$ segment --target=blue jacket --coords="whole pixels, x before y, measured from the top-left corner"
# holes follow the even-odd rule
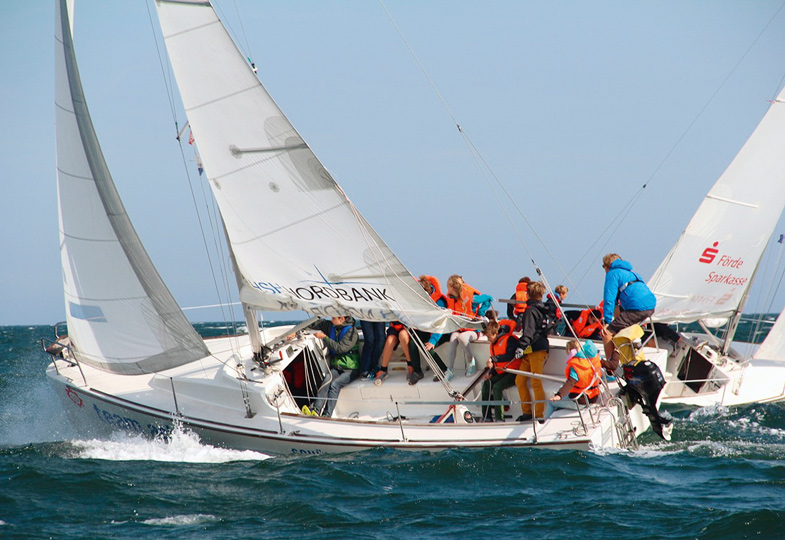
[[[637,311],[653,310],[656,306],[656,298],[639,274],[632,271],[632,265],[626,261],[618,259],[611,263],[610,268],[606,274],[604,286],[604,292],[603,317],[606,323],[610,323],[613,319],[613,315],[617,300],[622,310]]]

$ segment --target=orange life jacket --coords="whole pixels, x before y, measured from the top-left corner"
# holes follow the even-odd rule
[[[528,283],[524,282],[517,284],[515,293],[515,297],[516,303],[513,309],[514,316],[517,316],[523,313],[528,307],[527,300],[528,302]]]
[[[451,295],[445,297],[448,309],[452,310],[455,315],[473,316],[474,314],[472,310],[472,302],[471,297],[466,298],[463,294],[461,298],[456,298]]]
[[[463,282],[461,294],[464,299],[468,299],[468,304],[469,310],[472,315],[478,315],[479,305],[477,310],[472,310],[472,303],[474,295],[479,295],[482,293],[476,289]]]
[[[490,350],[492,356],[503,356],[507,351],[508,342],[516,327],[517,322],[509,319],[503,319],[499,321],[500,329],[500,334],[491,345]],[[495,371],[500,374],[504,373],[504,369],[519,369],[522,358],[514,358],[507,362],[495,363]],[[506,328],[506,332],[501,333],[503,328]]]
[[[602,324],[599,320],[593,323],[589,324],[589,317],[593,309],[586,309],[581,311],[579,316],[572,324],[578,338],[589,338],[597,329],[601,328]]]
[[[430,294],[431,299],[435,302],[438,303],[439,300],[444,300],[446,304],[446,296],[442,292],[441,288],[440,283],[438,279],[432,276],[425,276],[430,283],[432,287],[432,291]]]
[[[400,322],[399,321],[395,321],[390,323],[390,327],[399,332],[404,329],[404,325]]]
[[[565,370],[565,376],[570,379],[570,370],[573,368],[578,376],[578,380],[570,390],[570,394],[579,394],[583,392],[588,399],[593,399],[599,395],[599,373],[595,370],[595,366],[592,360],[575,356],[568,361]]]

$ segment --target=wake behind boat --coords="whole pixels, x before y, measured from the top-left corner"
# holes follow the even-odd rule
[[[412,328],[441,333],[480,327],[482,321],[438,307],[358,211],[275,104],[229,36],[208,1],[158,0],[156,4],[163,35],[193,134],[222,219],[248,329],[248,335],[203,339],[196,333],[153,266],[126,213],[103,156],[87,109],[76,62],[68,0],[58,0],[56,82],[59,215],[67,327],[46,350],[54,357],[47,371],[71,416],[95,429],[125,430],[150,436],[167,435],[177,422],[210,444],[275,453],[315,453],[352,451],[375,447],[431,450],[452,447],[630,448],[655,419],[659,389],[636,395],[631,384],[621,396],[618,382],[605,383],[598,402],[557,411],[546,421],[481,422],[480,375],[447,377],[435,367],[436,380],[410,385],[394,362],[384,386],[360,379],[341,389],[332,417],[313,417],[302,410],[330,372],[323,343],[300,327],[259,328],[258,311],[301,311],[324,317],[349,315],[368,321],[400,321]],[[566,338],[553,337],[544,379],[547,393],[556,389],[564,379]],[[663,349],[643,348],[646,359],[664,368],[666,357]],[[478,363],[489,358],[489,345],[480,341],[472,344]],[[509,392],[505,397],[514,419],[519,402]],[[341,242],[327,242],[314,232],[325,231]]]

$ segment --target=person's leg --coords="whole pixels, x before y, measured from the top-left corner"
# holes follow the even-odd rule
[[[314,404],[313,410],[320,413],[324,407],[325,401],[328,396],[331,384],[334,379],[338,374],[336,370],[333,367],[322,382],[317,392],[317,398]]]
[[[381,358],[381,368],[386,371],[392,356],[393,352],[398,344],[398,337],[395,335],[388,335],[385,342]]]
[[[461,332],[453,332],[450,336],[448,345],[447,350],[447,360],[446,364],[448,369],[452,370],[454,366],[455,359],[457,354],[458,340]]]
[[[521,406],[521,410],[524,417],[532,415],[532,408],[528,386],[528,377],[521,375],[516,375],[515,384],[518,390]],[[531,371],[531,367],[527,358],[528,355],[524,355],[521,361],[520,368],[521,371]]]
[[[373,368],[373,360],[376,347],[376,333],[373,327],[374,322],[361,320],[360,325],[363,336],[363,343],[360,366],[361,365],[361,373],[368,374]]]
[[[340,390],[351,382],[352,371],[345,371],[340,374],[334,370],[333,376],[333,380],[329,387],[328,398],[323,416],[330,417],[334,411],[340,392]]]
[[[504,399],[503,391],[513,386],[514,386],[517,376],[511,373],[502,373],[491,378],[493,401],[500,401]],[[504,411],[503,406],[499,405],[494,407],[494,413],[496,421],[504,421]]]
[[[543,418],[545,407],[545,395],[542,380],[537,378],[531,378],[531,385],[535,403],[534,409],[536,418]],[[548,351],[537,351],[529,354],[530,372],[542,375],[545,362],[548,356]]]
[[[487,401],[490,399],[491,389],[491,380],[484,380],[481,391],[481,401]],[[491,418],[490,412],[491,407],[485,403],[482,407],[482,415],[483,421],[488,422]]]
[[[385,323],[381,322],[374,322],[372,325],[372,333],[375,333],[373,355],[371,367],[372,367],[372,371],[378,366],[384,345],[386,336],[385,327]]]
[[[405,358],[408,365],[411,366],[412,359],[409,352],[409,344],[411,340],[408,330],[404,329],[399,334],[398,338],[400,342],[403,352]]]
[[[458,342],[460,346],[463,350],[466,358],[466,370],[468,376],[474,373],[476,369],[476,364],[470,344],[478,339],[477,333],[473,331],[466,331],[468,332],[463,332],[459,335]]]

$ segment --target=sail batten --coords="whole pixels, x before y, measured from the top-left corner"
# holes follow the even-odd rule
[[[222,216],[240,280],[240,300],[265,312],[299,309],[321,316],[349,314],[364,320],[400,320],[421,328],[445,331],[467,326],[466,322],[439,308],[355,207],[270,96],[214,12],[199,5],[158,0],[156,6],[169,58],[203,166]]]
[[[154,372],[185,364],[208,354],[205,345],[183,314],[153,266],[126,213],[103,156],[84,97],[75,57],[67,0],[57,2],[56,77],[56,108],[58,193],[61,254],[68,330],[74,352],[80,361],[115,373],[134,374]]]

